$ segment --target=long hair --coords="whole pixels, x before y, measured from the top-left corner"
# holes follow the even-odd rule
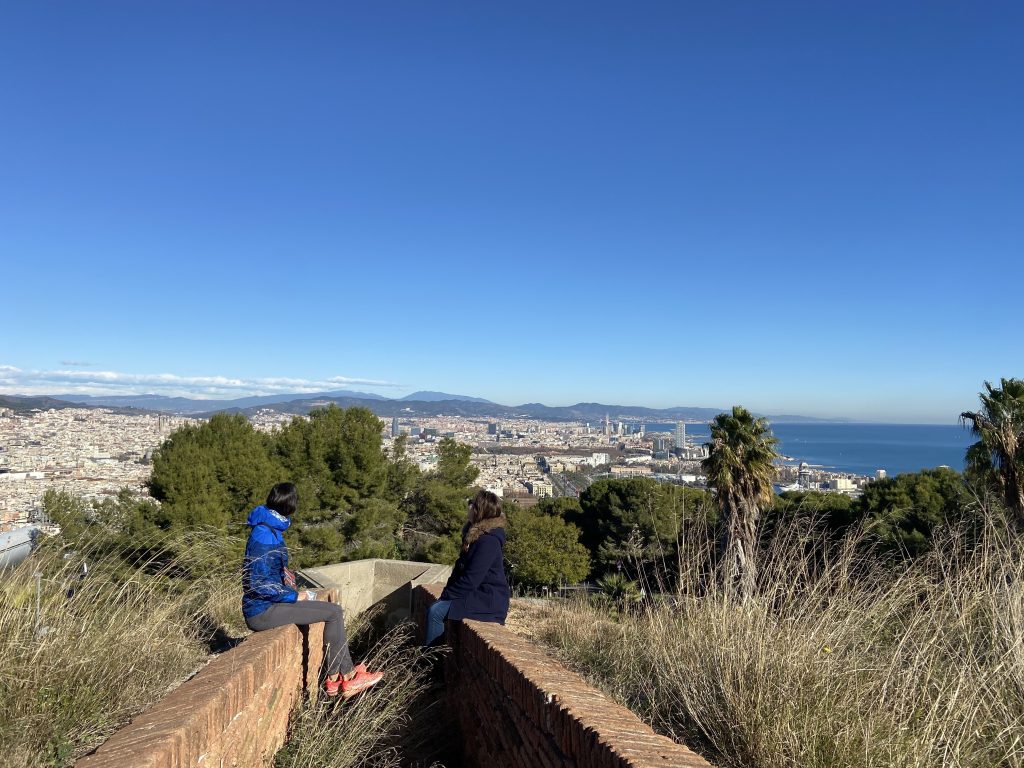
[[[297,508],[298,498],[296,486],[292,483],[288,482],[283,482],[275,485],[270,491],[265,502],[265,506],[283,516],[289,518],[294,514]]]
[[[479,490],[472,499],[470,517],[470,525],[474,525],[484,520],[500,517],[503,513],[501,502],[499,498],[493,492],[485,490]]]

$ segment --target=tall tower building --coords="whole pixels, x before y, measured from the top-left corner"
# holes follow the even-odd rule
[[[605,427],[604,432],[605,436],[610,436],[611,432],[610,427],[610,420],[609,415],[610,414],[606,413],[605,422]]]
[[[685,450],[686,444],[685,423],[681,421],[676,423],[674,448],[681,450]]]
[[[391,435],[393,438],[398,437],[400,433],[399,428],[399,424],[398,417],[394,416],[391,423]]]

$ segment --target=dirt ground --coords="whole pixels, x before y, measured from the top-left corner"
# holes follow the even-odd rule
[[[537,624],[552,611],[552,605],[550,601],[538,598],[514,598],[511,602],[509,612],[505,626],[516,633],[533,641],[537,641]]]

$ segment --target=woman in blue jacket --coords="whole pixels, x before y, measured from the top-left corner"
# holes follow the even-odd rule
[[[298,504],[297,492],[293,483],[279,483],[272,488],[264,505],[256,507],[250,512],[247,523],[252,529],[248,538],[244,563],[242,607],[246,623],[252,631],[261,631],[288,624],[306,625],[324,621],[325,664],[327,675],[325,684],[327,696],[335,697],[340,692],[345,699],[381,681],[382,673],[369,673],[363,664],[353,665],[346,639],[342,608],[335,603],[316,600],[316,592],[295,590],[294,576],[288,569],[288,552],[283,538]]]
[[[504,624],[508,613],[510,593],[504,569],[505,519],[499,498],[492,492],[481,490],[469,502],[467,523],[463,527],[461,552],[441,597],[428,610],[425,645],[434,645],[444,635],[444,619],[456,621],[464,619],[493,622]]]

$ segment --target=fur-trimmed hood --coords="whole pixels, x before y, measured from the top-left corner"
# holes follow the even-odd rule
[[[507,519],[505,515],[503,514],[495,518],[489,518],[478,522],[472,525],[467,524],[463,526],[462,535],[462,552],[467,552],[472,544],[483,534],[495,531],[499,533],[502,544],[504,544]]]

